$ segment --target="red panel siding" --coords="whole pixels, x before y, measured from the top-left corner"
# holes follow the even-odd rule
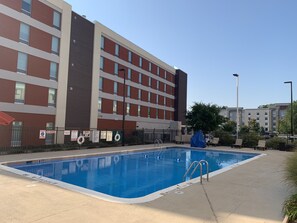
[[[33,0],[32,2],[31,17],[35,19],[50,26],[53,26],[53,12],[54,10],[48,6],[44,4],[39,1]]]
[[[104,51],[105,51],[110,54],[115,55],[115,43],[109,39],[105,37],[104,42]]]
[[[49,79],[50,73],[50,61],[44,60],[44,59],[29,55],[28,58],[28,73],[29,75],[45,79]]]
[[[36,28],[31,26],[30,29],[30,46],[41,50],[44,51],[51,53],[51,45],[52,37],[51,35]]]
[[[120,120],[114,120],[98,119],[98,129],[103,130],[121,130],[122,128],[122,121]],[[128,130],[132,130],[136,129],[136,122],[134,121],[127,121],[126,119],[125,124],[125,129]]]
[[[19,34],[20,26],[20,22],[10,17],[6,16],[2,14],[0,14],[0,36],[1,36],[8,39],[15,41],[19,41]]]
[[[4,47],[0,46],[0,59],[1,57],[0,64],[0,69],[8,70],[9,71],[16,72],[17,70],[17,62],[18,52]]]
[[[102,98],[102,113],[106,113],[111,114],[113,113],[113,101],[108,99]]]
[[[48,106],[48,88],[38,86],[29,84],[26,84],[25,97],[25,104],[32,105],[44,106]]]
[[[7,80],[1,79],[0,80],[0,87],[1,91],[0,96],[0,102],[3,102],[14,103],[15,91],[15,83],[16,82]]]

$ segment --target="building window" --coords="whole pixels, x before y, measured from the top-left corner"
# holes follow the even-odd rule
[[[158,119],[158,108],[156,108],[156,119]]]
[[[167,71],[165,69],[164,74],[164,79],[167,79]]]
[[[130,115],[130,103],[127,103],[126,106],[126,115]]]
[[[157,74],[159,77],[160,74],[160,70],[158,66],[157,68]]]
[[[159,104],[159,95],[156,95],[156,104]]]
[[[114,82],[114,94],[117,94],[118,92],[118,83],[116,82]]]
[[[101,36],[101,43],[100,41],[101,49],[105,50],[104,49],[105,41],[105,37],[103,36]]]
[[[256,114],[259,115],[259,113]]]
[[[138,89],[138,99],[141,100],[141,89]]]
[[[159,90],[159,81],[157,81],[157,90]]]
[[[139,73],[139,80],[138,81],[140,85],[142,82],[142,75],[143,74]]]
[[[149,62],[149,70],[151,73],[152,66],[151,62]]]
[[[12,128],[11,145],[12,147],[21,146],[22,130],[22,122],[20,121],[14,121],[12,124]]]
[[[127,79],[130,80],[131,80],[132,72],[130,68],[128,68],[128,75]]]
[[[29,43],[30,27],[30,26],[24,23],[20,23],[20,27],[19,40],[21,42],[27,44]]]
[[[269,125],[267,124],[269,123],[265,123],[265,126]]]
[[[128,60],[131,64],[132,62],[132,52],[130,50],[128,53]]]
[[[103,77],[99,77],[99,90],[102,91],[103,89]]]
[[[104,68],[104,57],[101,56],[100,59],[100,69],[103,70]]]
[[[115,46],[115,55],[118,56],[119,56],[119,45],[117,43]]]
[[[23,12],[28,15],[32,14],[31,13],[31,0],[22,0],[22,12]]]
[[[166,112],[167,111],[163,110],[163,115],[164,121],[166,118]]]
[[[148,92],[148,102],[152,101],[151,100],[151,92]]]
[[[141,114],[141,106],[139,104],[138,107],[137,112],[139,118]]]
[[[166,92],[166,84],[164,84],[164,92]]]
[[[15,91],[15,102],[18,103],[24,103],[25,97],[25,85],[24,83],[16,82]]]
[[[130,97],[131,91],[131,87],[129,86],[127,86],[127,97]]]
[[[102,108],[102,98],[100,97],[98,97],[98,112],[101,112]]]
[[[148,108],[148,117],[149,119],[151,114],[150,107],[148,107]]]
[[[164,97],[163,100],[163,104],[165,107],[166,103],[166,97]]]
[[[267,116],[266,118],[265,116],[265,120],[268,120]]]
[[[139,57],[139,67],[142,67],[142,57]]]
[[[58,64],[54,62],[51,62],[50,65],[50,79],[53,80],[57,80],[58,68]]]
[[[61,25],[61,13],[60,13],[56,11],[54,11],[53,14],[53,26],[58,29],[60,29]]]
[[[265,115],[268,115],[267,111],[266,113],[265,111]]]
[[[59,38],[58,38],[54,36],[52,36],[52,37],[51,52],[55,54],[59,55],[59,40],[60,42]]]
[[[52,133],[47,133],[46,135],[45,144],[48,145],[52,145],[54,142],[54,134]],[[46,130],[54,130],[54,123],[50,122],[46,123]]]
[[[49,88],[48,95],[48,106],[52,106],[55,107],[56,105],[56,89],[53,89]]]
[[[150,88],[151,86],[151,77],[149,77],[149,84],[148,82]]]
[[[23,73],[27,73],[27,67],[28,59],[28,55],[24,53],[18,52],[17,70],[19,72]]]
[[[116,114],[117,112],[117,101],[113,101],[113,113]]]
[[[114,74],[117,75],[118,75],[118,63],[114,63]]]

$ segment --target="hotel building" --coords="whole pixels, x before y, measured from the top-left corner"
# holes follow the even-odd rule
[[[185,124],[185,120],[187,89],[187,74],[181,70],[172,67],[98,22],[90,22],[85,17],[73,12],[71,6],[62,0],[0,0],[0,110],[15,118],[10,129],[6,125],[0,128],[1,133],[0,146],[40,145],[53,143],[53,137],[57,143],[64,143],[65,137],[62,131],[55,132],[53,136],[48,135],[45,140],[40,139],[39,134],[41,129],[66,130],[120,130],[122,127],[123,111],[125,116],[125,129],[129,130],[144,129],[177,129],[180,124]]]

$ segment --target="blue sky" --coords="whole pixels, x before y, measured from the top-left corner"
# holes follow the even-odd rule
[[[246,108],[255,108],[262,104],[290,102],[290,86],[282,83],[289,80],[293,81],[293,94],[295,99],[295,91],[297,84],[297,0],[161,0],[66,0],[78,14],[85,15],[91,21],[96,20],[165,62],[181,69],[188,74],[187,105],[192,106],[194,101],[232,107],[236,107],[236,81],[232,74],[239,73],[239,106]]]

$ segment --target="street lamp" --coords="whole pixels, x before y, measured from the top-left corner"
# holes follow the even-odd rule
[[[288,84],[290,84],[291,90],[291,136],[294,136],[294,134],[293,130],[294,132],[293,127],[293,94],[292,85],[292,81],[287,81],[283,83]],[[293,141],[293,138],[292,139]]]
[[[125,106],[126,108],[125,104],[126,88],[126,74],[125,69],[121,68],[123,69],[119,69],[119,71],[123,71],[124,73],[124,79],[123,94],[123,110],[122,125],[122,146],[126,145],[125,144],[125,115],[126,111]]]
[[[236,128],[236,139],[238,139],[239,129],[239,113],[238,102],[239,102],[238,98],[238,94],[239,80],[239,75],[237,74],[233,74],[234,77],[236,77],[236,83],[237,99],[237,105],[236,120],[237,123]]]

